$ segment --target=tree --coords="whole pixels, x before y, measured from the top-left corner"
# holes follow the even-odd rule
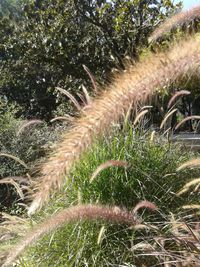
[[[11,16],[11,17],[16,19],[17,18],[21,15],[21,4],[24,4],[30,0],[1,0],[0,7],[0,13],[5,16]]]
[[[5,95],[10,102],[16,101],[22,108],[22,114],[27,117],[37,117],[49,119],[60,104],[60,102],[55,91],[55,86],[61,86],[72,92],[78,92],[78,89],[83,82],[88,87],[89,81],[82,67],[83,63],[92,71],[99,82],[103,81],[109,72],[114,68],[125,68],[123,60],[127,55],[131,59],[136,60],[142,48],[147,45],[147,38],[158,22],[176,10],[179,5],[175,5],[170,1],[162,1],[150,0],[146,1],[130,0],[122,1],[118,0],[108,1],[104,0],[88,1],[70,0],[66,1],[60,0],[35,0],[23,5],[23,11],[20,18],[17,22],[10,19],[9,23],[10,28],[5,31],[3,20],[6,18],[1,18],[0,33],[7,37],[1,45],[0,54],[0,65],[1,69],[0,86],[0,94]]]

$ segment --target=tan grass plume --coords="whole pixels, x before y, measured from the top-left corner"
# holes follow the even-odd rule
[[[200,167],[200,158],[194,158],[196,159],[192,159],[190,160],[185,162],[178,167],[177,170],[178,171],[182,170],[186,168]]]
[[[115,206],[116,207],[112,207],[97,205],[77,205],[63,210],[59,212],[43,222],[43,223],[37,226],[13,249],[5,262],[2,267],[10,266],[16,258],[20,256],[24,250],[34,242],[40,238],[45,234],[58,228],[70,222],[81,220],[95,220],[99,219],[121,224],[127,224],[131,226],[135,225],[139,222],[134,218],[134,213],[120,208]],[[157,210],[157,207],[153,203],[146,201],[137,204],[138,208],[148,208],[152,210]]]
[[[91,146],[94,138],[98,137],[107,131],[111,126],[113,122],[117,122],[128,110],[132,102],[134,107],[138,102],[143,103],[159,88],[169,85],[187,75],[190,77],[197,72],[200,62],[200,38],[194,37],[178,43],[168,52],[150,56],[134,66],[130,66],[116,78],[114,82],[104,90],[101,96],[93,100],[82,116],[75,121],[74,127],[64,134],[63,139],[58,147],[43,166],[41,172],[41,176],[38,182],[38,190],[29,209],[29,214],[33,213],[45,203],[49,198],[51,192],[61,187],[64,176],[69,173],[72,167],[86,149]]]
[[[24,167],[24,168],[28,169],[28,166],[25,164],[26,163],[17,157],[11,154],[5,153],[0,153],[0,157],[6,157],[14,160]]]
[[[191,181],[185,184],[184,187],[175,195],[179,196],[189,191],[190,187],[194,185],[200,185],[200,178],[195,178],[197,179],[194,179]]]
[[[150,136],[150,143],[154,143],[153,142],[155,138],[156,132],[157,131],[153,130]]]
[[[85,65],[83,65],[84,70],[85,70],[89,77],[92,83],[94,91],[97,92],[98,91],[97,86],[97,85],[96,81],[94,77],[87,66]]]
[[[168,109],[171,108],[172,105],[178,97],[191,94],[190,91],[186,90],[181,90],[177,92],[170,98],[170,99],[168,103]]]
[[[200,120],[200,116],[198,115],[191,115],[193,116],[189,116],[180,121],[175,127],[175,131],[176,130],[184,123],[189,120],[195,120],[193,119],[198,120]]]
[[[160,125],[160,129],[162,129],[167,121],[177,110],[178,109],[174,109],[168,112],[167,113],[163,119]]]
[[[139,120],[140,122],[140,120],[145,114],[149,112],[149,110],[145,109],[146,110],[142,110],[136,117],[133,123],[133,127],[135,127],[138,122]]]
[[[73,95],[66,90],[62,88],[58,87],[56,87],[57,90],[68,97],[72,102],[79,112],[80,110],[81,112],[81,108],[82,109],[80,105]]]
[[[189,10],[183,11],[176,14],[164,22],[158,27],[155,30],[151,35],[149,38],[149,42],[154,42],[160,38],[165,34],[169,32],[173,29],[177,27],[179,27],[186,23],[189,23],[200,16],[200,5],[194,7]]]
[[[21,189],[19,184],[15,181],[14,180],[14,179],[7,177],[9,178],[4,178],[0,180],[0,184],[9,184],[14,186],[18,194],[22,200],[24,199],[24,195],[22,189]]]
[[[41,124],[45,122],[41,120],[36,119],[34,120],[29,120],[29,121],[22,124],[18,130],[16,134],[18,136],[22,133],[23,133],[25,129],[33,125]]]
[[[114,167],[112,166],[119,167],[127,167],[128,165],[128,163],[124,161],[118,160],[109,160],[99,165],[95,171],[93,173],[90,179],[90,182],[92,182],[101,171],[109,167]]]
[[[91,95],[90,97],[89,93],[84,85],[82,85],[82,90],[84,94],[86,101],[88,105],[90,104],[92,100],[91,99]]]
[[[69,115],[64,115],[66,116],[58,116],[50,120],[51,124],[52,123],[56,121],[64,121],[71,122],[75,119],[73,117]]]
[[[133,212],[133,214],[137,213],[139,209],[143,208],[147,208],[151,210],[158,210],[154,203],[150,202],[146,200],[142,200],[144,201],[139,202],[134,208],[132,212]]]
[[[185,205],[181,207],[184,209],[196,209],[200,210],[200,205],[196,204],[193,204],[189,205]]]

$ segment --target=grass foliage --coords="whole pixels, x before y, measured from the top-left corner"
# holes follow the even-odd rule
[[[198,175],[198,170],[191,171],[175,172],[178,166],[192,156],[178,146],[172,144],[163,138],[155,138],[152,142],[150,139],[150,132],[142,134],[134,130],[131,126],[121,132],[115,125],[114,136],[108,136],[97,142],[90,151],[83,156],[83,158],[76,166],[69,176],[62,192],[56,195],[40,213],[34,217],[34,221],[40,221],[47,217],[51,214],[70,206],[82,203],[103,204],[124,207],[130,210],[141,200],[146,200],[151,201],[159,207],[159,212],[151,212],[147,211],[140,213],[139,217],[142,221],[157,225],[160,221],[163,224],[167,223],[170,213],[181,214],[181,206],[188,204],[195,203],[196,199],[195,195],[187,194],[177,198],[176,193],[186,182]],[[137,257],[133,248],[138,243],[153,234],[149,227],[147,230],[136,230],[132,227],[125,225],[113,224],[100,220],[95,222],[83,221],[68,224],[57,231],[46,236],[32,248],[26,256],[21,259],[19,266],[28,267],[45,266],[54,266],[58,267],[69,266],[138,266],[149,261],[148,267],[159,261],[154,258]],[[128,167],[110,167],[101,171],[97,177],[91,182],[91,178],[92,174],[99,165],[111,159],[122,160],[128,162]],[[160,234],[164,235],[166,230],[160,230]]]

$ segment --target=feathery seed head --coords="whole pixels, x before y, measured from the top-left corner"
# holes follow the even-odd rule
[[[95,171],[92,175],[90,179],[90,182],[92,182],[101,171],[109,167],[115,166],[120,167],[127,167],[128,165],[128,163],[124,161],[116,160],[109,160],[99,166],[97,168]]]
[[[131,225],[129,226],[135,225],[138,223],[134,216],[133,212],[129,212],[125,210],[118,207],[112,207],[97,205],[77,205],[63,210],[54,215],[50,218],[45,221],[30,232],[25,238],[25,239],[20,242],[12,251],[3,265],[3,267],[9,266],[15,259],[21,255],[24,250],[34,242],[40,238],[45,234],[58,228],[66,224],[67,223],[76,221],[81,220],[102,220],[109,221],[113,223],[126,224]],[[156,206],[152,203],[147,201],[143,201],[138,203],[136,207],[133,211],[137,211],[139,209],[144,207],[153,210],[157,210]]]
[[[24,167],[24,168],[28,169],[28,167],[25,163],[25,162],[22,161],[22,160],[15,156],[7,153],[0,153],[0,157],[6,157],[14,160]]]
[[[182,170],[189,167],[189,168],[198,167],[200,166],[200,158],[195,158],[197,159],[192,159],[182,164],[180,164],[182,165],[178,167],[177,170],[178,171]]]
[[[153,32],[149,38],[149,43],[157,41],[160,38],[165,34],[169,32],[173,29],[177,27],[181,26],[186,23],[189,23],[200,16],[200,5],[195,7],[194,7],[189,10],[180,12],[176,14],[162,23],[161,24],[161,25],[157,27],[155,31]]]
[[[169,109],[177,98],[181,96],[188,95],[190,94],[190,92],[186,90],[183,90],[176,92],[171,98],[168,103],[168,107],[167,105],[168,109]]]
[[[193,116],[189,116],[180,121],[175,127],[175,131],[176,130],[184,123],[189,120],[194,120],[192,119],[200,120],[200,116],[196,115],[191,115]]]
[[[25,129],[33,125],[35,125],[45,123],[41,120],[30,120],[30,121],[23,123],[18,130],[16,134],[18,136],[22,133],[23,133]]]

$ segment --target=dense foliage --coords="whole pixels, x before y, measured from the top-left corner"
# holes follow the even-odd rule
[[[59,139],[60,133],[64,130],[65,126],[54,123],[48,126],[43,120],[40,124],[36,123],[27,127],[23,128],[27,123],[27,121],[15,117],[19,107],[13,105],[9,106],[5,101],[0,101],[0,167],[0,180],[7,177],[19,180],[24,180],[26,185],[29,180],[29,176],[35,176],[36,167],[43,157],[45,157],[49,151],[51,146]],[[16,201],[19,197],[13,187],[5,183],[0,185],[0,210],[4,210],[6,208],[12,208]],[[17,160],[9,157],[9,155],[17,158]],[[21,160],[27,167],[23,166],[20,162]],[[18,177],[25,177],[21,179]]]
[[[81,84],[90,85],[88,76],[83,69],[82,64],[86,65],[100,82],[104,80],[109,72],[115,68],[124,68],[123,59],[127,57],[137,59],[139,52],[147,43],[147,38],[157,24],[181,5],[176,5],[171,1],[160,1],[154,0],[142,1],[134,0],[121,1],[117,0],[109,1],[79,1],[75,0],[63,1],[59,0],[31,1],[7,1],[3,0],[1,6],[4,13],[0,18],[0,94],[6,96],[9,102],[17,102],[21,107],[21,114],[28,118],[38,117],[47,119],[51,118],[53,113],[61,103],[61,97],[55,90],[55,86],[61,86],[72,92],[78,92]]]

